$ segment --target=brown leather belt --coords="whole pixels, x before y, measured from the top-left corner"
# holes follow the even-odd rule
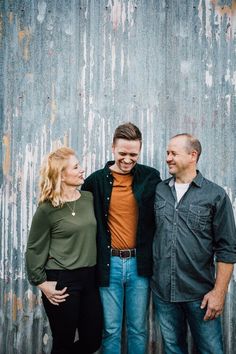
[[[122,250],[116,249],[111,249],[111,255],[114,256],[119,256],[121,258],[126,258],[135,257],[136,255],[136,250],[135,248],[133,249],[126,249]]]

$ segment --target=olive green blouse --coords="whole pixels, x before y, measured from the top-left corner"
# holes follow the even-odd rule
[[[81,191],[81,196],[78,200],[66,203],[59,207],[53,207],[49,201],[43,203],[39,205],[33,217],[27,245],[26,256],[26,266],[29,280],[31,284],[36,285],[43,283],[46,279],[45,269],[63,269],[70,270],[85,267],[95,266],[96,262],[96,221],[93,206],[93,195],[89,192]],[[71,214],[75,208],[75,216]]]

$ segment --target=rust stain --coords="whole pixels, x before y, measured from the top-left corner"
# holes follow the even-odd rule
[[[52,92],[51,107],[51,124],[53,124],[56,118],[57,108],[57,106],[55,98],[55,86],[56,85],[52,84]]]
[[[3,143],[5,151],[3,162],[3,172],[5,176],[9,173],[10,167],[10,136],[8,135],[4,135],[3,138]]]
[[[226,5],[223,6],[219,5],[218,6],[219,0],[211,0],[211,2],[214,6],[215,5],[216,12],[221,16],[227,15],[227,16],[231,17],[236,15],[236,0],[232,0],[232,4],[230,6]]]
[[[29,47],[31,35],[29,28],[25,28],[24,30],[19,31],[18,36],[18,41],[20,46],[24,48],[22,48],[23,52],[23,57],[25,61],[28,61],[29,59]]]
[[[28,302],[30,310],[30,311],[34,311],[33,310],[39,302],[37,296],[31,292],[29,292],[28,295]]]
[[[12,317],[13,321],[16,321],[17,316],[17,312],[23,310],[23,306],[22,301],[20,298],[16,298],[18,297],[14,294],[13,293],[12,302]]]

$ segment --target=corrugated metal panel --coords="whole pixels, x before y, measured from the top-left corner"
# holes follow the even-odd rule
[[[149,0],[82,0],[37,0],[0,0],[0,97],[2,150],[0,180],[1,213],[0,276],[0,354],[32,354],[49,353],[51,343],[48,324],[42,311],[39,293],[27,284],[24,266],[24,252],[31,219],[37,203],[37,182],[39,166],[43,155],[53,147],[63,144],[68,144],[77,150],[87,174],[103,165],[106,160],[111,157],[110,147],[113,130],[120,122],[131,120],[143,130],[144,142],[141,161],[159,168],[163,178],[167,176],[165,164],[165,146],[170,136],[180,132],[187,131],[198,136],[203,144],[203,154],[200,164],[201,171],[208,177],[226,188],[236,209],[236,190],[235,165],[236,143],[235,137],[236,85],[236,1],[224,0]],[[226,354],[235,352],[236,308],[235,277],[230,284],[223,321]],[[161,353],[161,343],[153,325],[153,314],[151,310],[149,353]]]

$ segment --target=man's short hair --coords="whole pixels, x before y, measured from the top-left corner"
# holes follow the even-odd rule
[[[118,126],[115,130],[113,137],[113,144],[115,144],[116,139],[136,140],[139,140],[141,145],[142,143],[142,134],[138,127],[132,123],[131,122],[127,122]]]
[[[171,139],[178,137],[186,137],[186,147],[188,152],[192,152],[194,149],[197,153],[197,161],[199,160],[202,150],[201,144],[199,140],[194,136],[190,134],[186,133],[180,133],[182,134],[178,134],[172,137]]]

